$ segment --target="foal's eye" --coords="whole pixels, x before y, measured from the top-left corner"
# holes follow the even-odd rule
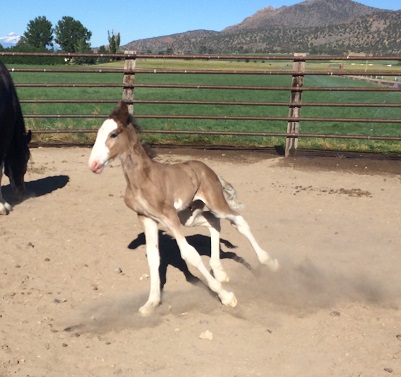
[[[110,137],[112,138],[116,138],[118,135],[118,133],[114,132],[112,133],[110,133]]]

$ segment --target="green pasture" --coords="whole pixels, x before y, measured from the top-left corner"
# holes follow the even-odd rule
[[[288,106],[200,105],[184,104],[145,104],[137,103],[134,109],[143,130],[196,130],[286,132],[287,121],[250,121],[174,119],[141,119],[142,115],[156,114],[167,115],[263,116],[286,117],[289,111]],[[290,99],[290,90],[281,91],[230,89],[213,90],[207,89],[181,89],[135,88],[135,100],[174,100],[280,102],[288,103]],[[26,119],[27,127],[34,130],[73,129],[97,129],[104,119],[76,119],[62,118],[63,114],[85,114],[107,116],[113,109],[115,103],[97,104],[90,103],[84,104],[71,103],[65,104],[22,104],[24,114],[58,114],[61,118],[41,119]],[[134,82],[145,84],[180,84],[266,87],[270,86],[291,87],[291,75],[173,74],[146,74],[136,73]],[[203,61],[158,59],[138,61],[137,68],[170,69],[194,69],[269,70],[292,70],[292,64],[287,62],[253,61],[246,62],[228,61]],[[122,96],[122,88],[94,88],[90,87],[56,88],[51,87],[37,88],[17,87],[20,100],[29,99],[47,100],[64,99],[113,100],[116,104]],[[284,137],[247,137],[218,135],[210,136],[202,135],[146,134],[142,137],[150,142],[161,144],[177,143],[184,144],[194,143],[224,145],[282,146],[286,143]],[[300,133],[339,134],[381,136],[401,136],[401,124],[303,121],[300,126]],[[58,73],[46,72],[34,73],[12,72],[14,83],[122,83],[122,74],[90,73]],[[301,117],[340,118],[401,119],[401,108],[372,107],[367,108],[304,106],[301,111]],[[364,92],[324,92],[304,91],[302,97],[302,102],[323,103],[401,103],[401,92],[384,93]],[[302,148],[316,148],[401,153],[401,142],[331,139],[327,138],[307,139],[301,137],[298,144]],[[338,76],[305,76],[305,87],[373,87],[377,85]],[[75,135],[54,134],[45,136],[47,140],[58,141],[69,139],[75,141],[93,141],[93,135]],[[308,63],[309,69],[327,69],[331,62],[318,63]],[[122,67],[122,61],[95,67]],[[384,62],[370,69],[377,69],[388,65]]]

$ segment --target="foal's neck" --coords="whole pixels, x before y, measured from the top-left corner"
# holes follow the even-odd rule
[[[152,161],[139,139],[139,136],[133,128],[127,130],[126,135],[127,138],[125,151],[120,155],[120,159],[123,167],[126,173],[141,173],[147,166],[151,165]]]

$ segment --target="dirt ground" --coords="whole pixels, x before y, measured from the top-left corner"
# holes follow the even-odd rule
[[[223,223],[222,240],[223,263],[230,277],[227,289],[234,291],[238,299],[237,308],[227,308],[199,282],[187,281],[182,271],[175,242],[163,231],[159,234],[163,263],[168,264],[162,304],[151,317],[142,318],[137,309],[146,301],[149,283],[143,233],[133,212],[124,205],[122,195],[126,184],[117,160],[98,177],[86,168],[90,149],[33,149],[26,179],[30,198],[15,207],[11,214],[0,218],[0,376],[80,376],[172,376],[176,377],[319,376],[401,376],[401,162],[332,158],[311,159],[301,158],[287,160],[262,154],[214,151],[163,151],[158,158],[171,162],[192,158],[191,154],[204,161],[236,187],[239,199],[246,205],[242,212],[262,246],[281,262],[281,269],[274,273],[262,267],[245,239],[227,223]],[[200,251],[206,263],[210,252],[207,230],[196,228],[187,230],[189,241]],[[3,196],[10,198],[10,187],[4,178]]]

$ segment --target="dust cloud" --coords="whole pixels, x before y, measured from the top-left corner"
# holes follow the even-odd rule
[[[379,305],[396,308],[399,303],[399,289],[396,284],[392,284],[390,279],[377,281],[363,272],[355,273],[348,275],[343,272],[316,265],[307,259],[301,264],[295,264],[290,261],[282,261],[280,271],[272,273],[262,266],[255,270],[250,278],[235,282],[234,290],[239,298],[245,301],[255,301],[267,303],[279,310],[290,312],[311,312],[349,302],[355,302],[373,305]]]
[[[236,309],[223,307],[214,293],[210,291],[202,281],[193,284],[187,283],[185,288],[177,290],[165,289],[162,303],[152,315],[144,317],[137,311],[146,301],[148,293],[112,295],[114,297],[102,297],[95,302],[79,307],[65,319],[63,325],[66,332],[101,334],[112,331],[118,332],[128,328],[133,329],[160,326],[168,315],[178,316],[193,312],[212,314],[218,311],[246,320],[251,320],[246,314],[245,306],[256,305],[261,313],[274,311],[298,316],[311,314],[319,310],[349,303],[354,303],[385,306],[396,310],[400,305],[398,287],[389,282],[376,281],[363,273],[348,275],[315,265],[308,259],[301,264],[295,264],[289,261],[283,261],[279,272],[271,272],[263,266],[251,271],[243,268],[233,273],[233,281],[224,285],[226,290],[233,290],[239,301]]]

